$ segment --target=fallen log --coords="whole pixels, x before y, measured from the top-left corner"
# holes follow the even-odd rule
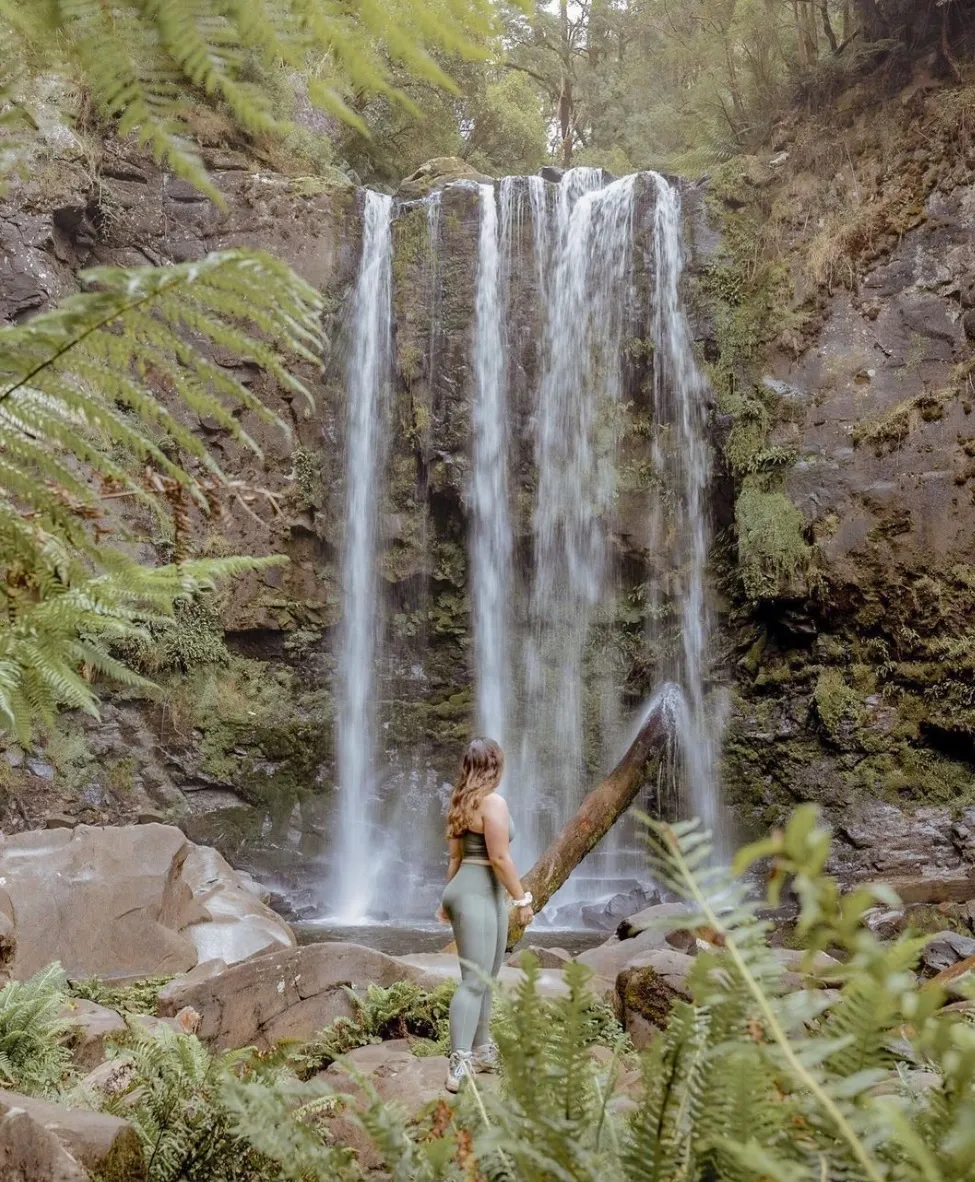
[[[643,783],[648,762],[661,754],[676,735],[678,717],[683,708],[683,698],[679,687],[668,682],[655,693],[639,731],[623,757],[606,778],[590,791],[574,814],[522,881],[524,888],[532,892],[535,911],[540,910],[565,882],[578,864],[589,854],[617,820],[633,803]],[[507,946],[509,951],[522,936],[524,929],[517,921],[517,912],[511,912]]]

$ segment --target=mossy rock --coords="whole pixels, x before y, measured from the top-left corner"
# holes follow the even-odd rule
[[[688,975],[694,963],[694,958],[678,951],[665,949],[652,952],[634,961],[618,975],[616,985],[617,997],[623,1012],[625,1025],[633,1014],[655,1027],[662,1028],[675,1001],[691,1001],[691,996],[687,984]]]
[[[397,196],[409,199],[421,198],[448,184],[463,180],[479,183],[493,182],[493,178],[481,173],[459,157],[440,157],[426,162],[402,182],[397,191]]]

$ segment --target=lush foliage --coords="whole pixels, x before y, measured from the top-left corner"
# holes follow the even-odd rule
[[[26,982],[10,982],[0,992],[0,1075],[5,1086],[25,1092],[42,1094],[54,1091],[60,1083],[67,1069],[70,1056],[61,1039],[66,1027],[60,1013],[67,995],[65,973],[56,963]]]
[[[0,110],[4,97],[17,113],[27,108],[28,78],[17,70],[26,60],[32,71],[62,71],[79,79],[100,114],[118,122],[119,135],[134,134],[173,170],[216,195],[188,135],[187,117],[194,92],[222,105],[245,131],[254,134],[287,131],[273,101],[280,88],[294,94],[292,76],[302,76],[310,102],[335,118],[366,130],[357,108],[370,93],[380,93],[393,102],[410,104],[393,77],[398,67],[432,87],[452,86],[434,51],[460,56],[474,55],[492,27],[491,5],[485,0],[395,0],[388,3],[362,2],[350,7],[339,0],[247,0],[224,4],[208,0],[135,0],[109,6],[94,0],[32,4],[1,0],[0,32],[6,51],[0,67]]]
[[[173,978],[166,976],[156,976],[121,985],[107,982],[97,977],[71,981],[67,986],[70,997],[87,1000],[107,1008],[137,1014],[156,1014],[159,991]]]
[[[187,560],[186,538],[191,512],[218,512],[222,497],[243,498],[181,413],[210,416],[244,444],[258,450],[233,411],[241,409],[275,422],[258,396],[210,358],[215,347],[252,360],[277,382],[307,398],[304,387],[286,366],[285,355],[313,362],[319,347],[319,296],[282,264],[263,254],[232,250],[181,266],[119,270],[99,268],[81,277],[87,289],[25,323],[0,329],[0,470],[0,548],[3,554],[3,624],[0,630],[0,724],[26,741],[36,718],[49,722],[60,705],[95,711],[94,673],[143,686],[143,679],[113,653],[113,647],[150,642],[148,628],[165,629],[175,601],[192,599],[222,578],[261,563],[235,558]],[[126,535],[121,505],[140,506],[171,537],[173,563],[152,569],[137,562],[131,546],[112,545],[106,539]]]
[[[317,1038],[292,1052],[291,1061],[302,1076],[308,1076],[325,1068],[350,1050],[386,1039],[411,1037],[425,1041],[433,1053],[442,1052],[448,1035],[449,1005],[455,989],[454,982],[448,982],[433,991],[426,991],[409,982],[399,982],[388,988],[370,985],[364,994],[349,989],[348,994],[356,1009],[354,1018],[340,1018],[323,1030]]]
[[[736,877],[712,864],[707,839],[695,823],[650,825],[650,859],[657,878],[689,905],[680,922],[707,940],[688,979],[693,1001],[675,1003],[659,1036],[638,1061],[614,1023],[598,1024],[582,966],[567,969],[568,995],[555,1001],[542,999],[533,966],[495,1025],[504,1065],[501,1091],[469,1083],[455,1104],[442,1101],[409,1122],[395,1106],[382,1105],[366,1081],[349,1080],[360,1099],[343,1100],[344,1086],[297,1079],[294,1057],[263,1058],[247,1052],[212,1056],[191,1036],[137,1034],[119,1055],[124,1081],[106,1105],[135,1123],[147,1152],[152,1182],[191,1180],[359,1179],[364,1176],[350,1151],[331,1143],[327,1122],[340,1112],[367,1132],[394,1177],[420,1182],[478,1177],[535,1182],[646,1182],[665,1178],[799,1181],[834,1178],[929,1182],[969,1177],[975,1165],[975,1030],[967,1003],[946,1008],[948,987],[936,979],[919,986],[913,970],[924,940],[908,935],[883,943],[862,922],[869,907],[894,902],[887,889],[864,887],[846,894],[823,871],[830,845],[812,807],[803,806],[785,829],[738,855]],[[28,1091],[51,1086],[51,1047],[64,1063],[52,1017],[63,998],[63,977],[55,971],[0,992],[0,1035],[15,1083]],[[441,1022],[446,995],[422,999],[413,988],[374,991],[362,1006],[363,1023],[396,1035],[406,1014]],[[806,950],[807,987],[798,987],[771,943],[767,909],[778,905],[787,886],[800,909],[795,935]],[[827,948],[840,957],[829,969],[839,988],[816,988],[815,956]],[[950,986],[957,997],[975,993],[964,976]],[[324,1045],[325,1035],[305,1049],[307,1068]],[[759,867],[768,883],[764,895],[754,889]],[[611,1053],[591,1054],[594,1035]]]

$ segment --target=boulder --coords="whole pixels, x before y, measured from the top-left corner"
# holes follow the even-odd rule
[[[369,948],[341,941],[308,945],[262,956],[201,979],[191,974],[168,984],[159,994],[158,1011],[161,1017],[174,1017],[189,1006],[200,1016],[198,1036],[215,1050],[249,1046],[267,1049],[282,1041],[306,1041],[339,1017],[352,1017],[355,1011],[347,989],[363,989],[371,984],[387,987],[399,981],[411,981],[428,987],[440,981],[417,966]]]
[[[89,1182],[89,1174],[63,1147],[57,1137],[32,1118],[23,1108],[13,1107],[0,1113],[0,1176],[7,1182]]]
[[[58,959],[71,976],[135,977],[181,972],[216,956],[233,963],[268,949],[294,946],[291,930],[238,881],[235,872],[216,851],[194,845],[175,827],[155,824],[100,828],[84,825],[75,828],[25,832],[0,839],[0,911],[12,919],[15,946],[9,969],[21,980]],[[0,957],[6,944],[0,937]]]
[[[663,1027],[674,1000],[691,1000],[687,985],[687,978],[695,958],[671,949],[661,949],[649,952],[633,960],[616,978],[616,991],[624,1026],[639,1050],[645,1047],[658,1029]]]
[[[531,945],[517,950],[508,957],[506,965],[513,968],[523,968],[523,958],[527,955],[534,957],[540,969],[564,969],[567,963],[572,959],[568,952],[560,948],[552,948]]]
[[[124,1020],[118,1012],[84,999],[73,998],[66,1003],[61,1012],[61,1017],[67,1024],[67,1036],[72,1049],[72,1055],[75,1065],[82,1070],[89,1071],[106,1059],[106,1042],[125,1033],[127,1028]]]
[[[580,963],[586,964],[596,975],[613,981],[629,962],[649,951],[671,947],[669,940],[676,934],[661,927],[648,927],[623,940],[615,936],[596,948],[587,950],[576,958]],[[694,946],[693,938],[681,951],[690,951]]]
[[[903,928],[906,912],[902,909],[895,909],[876,907],[864,912],[863,919],[864,925],[879,938],[883,940],[893,940]]]
[[[87,1177],[85,1170],[98,1177],[101,1182],[143,1182],[148,1176],[141,1143],[135,1129],[127,1122],[117,1117],[81,1109],[72,1109],[0,1089],[0,1143],[7,1120],[17,1112],[22,1112],[39,1128],[54,1136],[67,1152],[70,1160],[84,1167],[77,1176],[83,1179]],[[48,1178],[46,1173],[23,1175],[32,1182]],[[0,1176],[7,1182],[18,1175],[2,1172]],[[64,1173],[64,1182],[74,1182],[75,1175]],[[60,1180],[62,1176],[56,1173],[49,1176]]]
[[[448,953],[410,955],[399,959],[424,974],[424,984],[435,987],[451,979],[460,980],[460,965],[456,955]],[[537,979],[539,995],[546,998],[564,997],[569,993],[562,969],[541,968]],[[524,980],[524,972],[519,968],[503,965],[498,976],[499,987],[505,992],[514,992]],[[593,995],[601,999],[611,999],[614,995],[614,987],[611,979],[597,973],[590,981],[588,986]]]
[[[659,902],[659,895],[650,894],[641,886],[635,885],[631,890],[614,895],[607,902],[586,905],[581,908],[581,920],[586,927],[597,928],[608,931],[615,931],[622,920],[654,902]]]
[[[935,974],[939,973],[975,955],[975,939],[965,936],[953,931],[947,930],[933,935],[925,947],[921,957],[922,962],[926,969]]]
[[[616,929],[616,935],[621,941],[634,938],[644,931],[651,930],[663,932],[676,931],[681,929],[669,929],[664,922],[671,916],[686,914],[688,907],[681,903],[657,903],[625,918]]]
[[[318,1077],[348,1097],[346,1111],[326,1120],[326,1126],[332,1140],[355,1150],[361,1168],[366,1171],[379,1170],[385,1163],[369,1137],[347,1113],[364,1108],[367,1102],[366,1093],[358,1081],[370,1084],[384,1103],[395,1103],[406,1112],[409,1119],[414,1119],[433,1103],[449,1097],[444,1088],[447,1066],[446,1057],[418,1057],[413,1055],[408,1040],[392,1040],[352,1050]],[[497,1087],[497,1075],[478,1075],[477,1080],[478,1089]]]
[[[789,974],[795,975],[797,984],[801,982],[801,987],[818,986],[841,986],[845,982],[840,974],[842,963],[825,952],[817,952],[811,962],[807,964],[808,953],[798,949],[780,948],[771,949],[777,958]]]
[[[412,174],[402,181],[397,191],[397,196],[404,198],[422,198],[445,185],[460,181],[479,183],[491,182],[493,178],[486,176],[458,157],[443,157],[430,160],[423,164]]]

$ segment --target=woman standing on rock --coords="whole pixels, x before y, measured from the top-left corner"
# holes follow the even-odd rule
[[[503,961],[508,927],[505,891],[514,899],[524,926],[533,920],[531,892],[524,892],[509,851],[513,830],[506,801],[496,793],[504,771],[504,755],[494,740],[479,738],[469,744],[450,803],[447,826],[450,859],[445,890],[437,919],[451,924],[461,966],[461,982],[450,1005],[451,1052],[445,1088],[457,1093],[466,1073],[495,1070],[497,1051],[489,1032],[492,997],[489,980],[497,977]]]

